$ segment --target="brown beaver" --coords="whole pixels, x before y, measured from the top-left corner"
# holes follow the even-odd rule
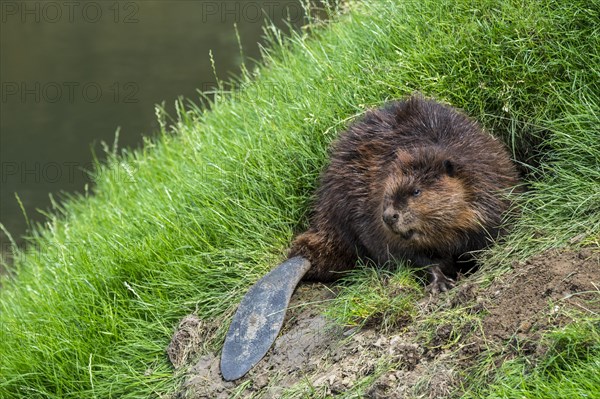
[[[394,260],[404,260],[417,267],[428,269],[432,292],[445,291],[453,286],[457,272],[473,266],[471,252],[483,249],[504,232],[503,217],[511,206],[507,195],[518,183],[517,171],[503,145],[484,131],[473,121],[455,109],[415,95],[406,101],[389,103],[386,107],[368,112],[363,120],[351,125],[333,146],[330,164],[323,174],[317,192],[309,229],[294,239],[287,259],[253,285],[242,299],[228,331],[221,356],[221,374],[226,381],[240,378],[266,354],[281,328],[293,291],[301,278],[323,281],[330,281],[341,277],[343,272],[353,268],[359,259],[382,265]]]
[[[373,261],[380,266],[391,260],[404,260],[419,268],[428,267],[432,292],[445,291],[452,286],[457,273],[473,266],[473,258],[467,253],[483,249],[504,232],[502,221],[510,205],[507,195],[518,183],[518,173],[502,143],[482,130],[478,124],[453,108],[419,96],[413,96],[405,101],[393,102],[382,108],[368,112],[362,120],[350,126],[333,145],[330,164],[322,175],[308,230],[297,237],[292,244],[288,257],[302,256],[312,263],[304,279],[323,281],[335,280],[354,267],[358,259]]]

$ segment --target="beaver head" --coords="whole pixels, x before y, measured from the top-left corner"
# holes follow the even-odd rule
[[[473,191],[469,186],[469,180],[460,164],[453,157],[434,147],[428,147],[408,152],[400,149],[395,155],[395,159],[385,181],[381,206],[381,219],[389,238],[397,242],[403,242],[417,248],[435,248],[454,243],[464,232],[476,230],[480,223],[480,219],[471,203],[474,197]]]

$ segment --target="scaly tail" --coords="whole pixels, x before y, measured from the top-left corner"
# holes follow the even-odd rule
[[[280,264],[251,287],[240,303],[226,336],[221,356],[220,368],[223,378],[228,381],[234,380],[242,377],[259,361],[263,358],[275,340],[282,326],[287,308],[295,288],[311,266],[310,262],[302,257],[293,257]]]

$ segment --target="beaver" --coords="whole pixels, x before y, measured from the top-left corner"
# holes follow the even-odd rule
[[[308,230],[296,237],[291,246],[289,257],[301,256],[309,260],[311,267],[303,278],[325,282],[337,279],[346,271],[354,267],[359,259],[382,265],[394,260],[403,260],[418,268],[427,268],[432,292],[447,291],[453,284],[457,273],[473,268],[474,261],[470,253],[483,249],[504,233],[503,218],[511,204],[507,194],[518,185],[518,172],[503,144],[482,129],[476,122],[452,107],[415,95],[403,101],[391,102],[382,108],[369,111],[362,120],[351,125],[332,146],[329,165],[322,175],[315,199]]]
[[[308,230],[296,237],[291,244],[287,259],[252,286],[241,301],[228,331],[221,356],[221,372],[224,380],[235,380],[246,374],[267,352],[281,329],[289,301],[300,279],[328,282],[338,279],[361,260],[383,266],[401,260],[428,272],[430,292],[437,293],[453,288],[457,274],[474,266],[473,252],[485,248],[504,233],[503,218],[511,206],[508,192],[516,189],[518,182],[517,170],[504,146],[464,114],[449,106],[415,95],[403,101],[398,101],[368,112],[363,119],[351,125],[332,146],[330,163],[323,173],[316,193]]]

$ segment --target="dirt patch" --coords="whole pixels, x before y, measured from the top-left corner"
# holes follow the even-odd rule
[[[593,295],[597,295],[600,288],[600,265],[599,254],[587,249],[578,253],[554,253],[534,258],[521,265],[515,265],[516,272],[508,274],[496,280],[485,293],[490,296],[485,308],[490,312],[484,320],[484,331],[489,339],[505,339],[521,338],[538,339],[540,330],[545,330],[551,325],[563,324],[567,321],[559,310],[564,307],[580,307],[583,301],[592,299]]]
[[[546,348],[540,338],[543,333],[573,321],[566,316],[565,308],[596,312],[600,312],[600,251],[587,249],[579,252],[563,252],[553,251],[533,258],[526,262],[513,264],[513,270],[496,279],[488,288],[482,288],[465,278],[446,299],[446,303],[437,302],[426,304],[434,309],[424,311],[431,316],[445,310],[461,308],[464,314],[474,314],[483,316],[478,323],[465,317],[461,323],[439,323],[428,342],[423,344],[423,355],[419,360],[419,367],[410,372],[393,370],[384,373],[373,385],[370,392],[372,398],[398,398],[413,397],[432,398],[453,396],[459,398],[463,383],[462,376],[482,357],[491,357],[497,365],[509,358],[519,355],[539,357],[545,353]],[[412,338],[404,334],[403,338],[412,339],[422,337],[422,333],[412,331]]]
[[[294,295],[284,329],[265,358],[243,378],[234,382],[223,382],[219,372],[219,354],[209,353],[193,356],[198,350],[192,350],[210,329],[194,319],[187,318],[183,320],[167,352],[175,366],[188,368],[187,376],[177,398],[227,398],[235,394],[245,397],[278,398],[290,387],[301,397],[305,393],[335,396],[351,391],[368,398],[407,398],[412,397],[435,398],[459,394],[462,373],[474,364],[482,353],[497,358],[498,363],[518,353],[539,357],[544,351],[539,339],[544,332],[570,322],[562,308],[576,308],[600,311],[600,301],[594,302],[597,309],[589,309],[591,299],[598,299],[600,283],[600,251],[587,249],[577,252],[550,252],[521,264],[513,264],[513,270],[496,279],[486,288],[482,288],[473,281],[478,275],[465,279],[448,295],[424,298],[419,305],[421,309],[418,319],[401,330],[384,333],[373,327],[356,331],[334,326],[322,316],[322,304],[335,295],[329,288],[320,284],[302,284]],[[461,321],[437,322],[437,314],[451,314],[458,309]]]

